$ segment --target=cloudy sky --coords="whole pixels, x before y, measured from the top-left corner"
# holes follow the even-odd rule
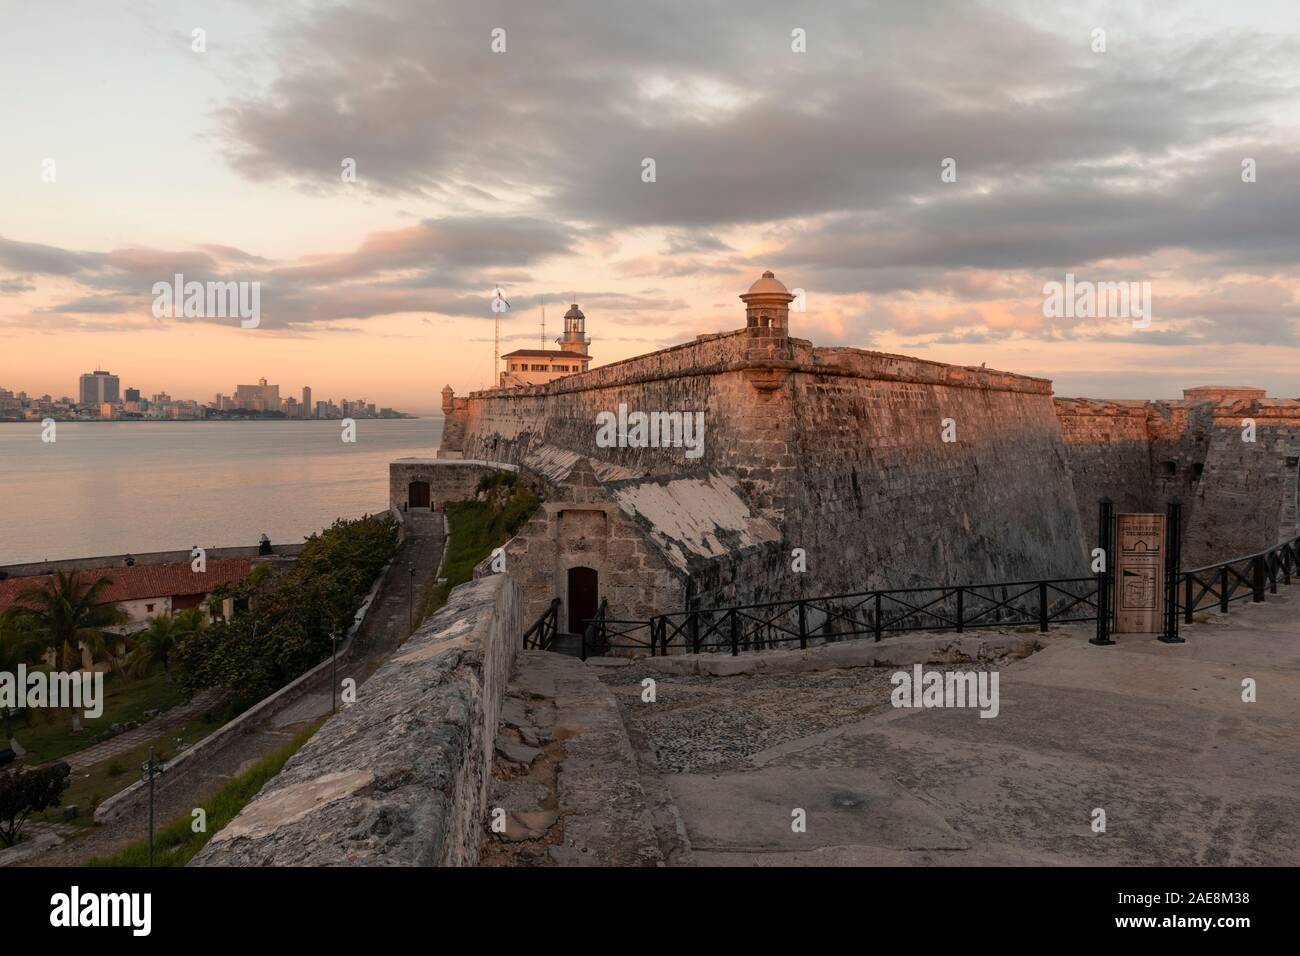
[[[1164,3],[940,2],[461,2],[374,0],[365,2],[3,1],[0,20],[0,388],[73,395],[78,374],[99,365],[122,375],[124,384],[203,400],[264,375],[289,394],[309,383],[318,397],[358,397],[413,410],[432,410],[444,382],[463,392],[491,380],[494,284],[511,299],[501,350],[539,346],[542,304],[553,340],[568,300],[582,303],[597,365],[743,324],[739,293],[765,269],[806,292],[807,312],[792,317],[792,332],[820,344],[849,345],[1048,376],[1061,396],[1173,397],[1190,384],[1254,384],[1293,398],[1300,392],[1300,10],[1292,0]],[[262,324],[243,330],[236,318],[155,318],[151,287],[180,271],[187,279],[260,282]],[[1154,320],[1045,318],[1043,286],[1069,273],[1079,280],[1151,282]],[[946,158],[956,160],[956,182],[940,178]],[[792,50],[794,30],[806,34],[806,53]],[[654,159],[655,182],[643,182],[644,159]]]

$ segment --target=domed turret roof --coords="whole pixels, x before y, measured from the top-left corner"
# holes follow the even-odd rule
[[[577,303],[573,303],[570,309],[565,314],[564,318],[585,318],[584,313],[579,308]]]
[[[761,277],[751,285],[746,295],[774,294],[783,295],[790,295],[786,286],[774,277],[774,273],[769,270],[763,273]]]

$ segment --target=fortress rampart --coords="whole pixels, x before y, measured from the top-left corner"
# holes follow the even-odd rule
[[[1099,497],[1110,496],[1118,511],[1161,511],[1172,494],[1185,501],[1186,565],[1266,548],[1295,528],[1296,441],[1300,431],[1299,403],[1266,399],[1258,388],[1190,388],[1182,400],[1156,402],[1053,398],[1049,380],[851,348],[822,348],[790,335],[784,287],[766,274],[746,297],[746,327],[532,386],[486,390],[461,398],[443,389],[447,426],[439,456],[515,465],[550,486],[547,508],[508,549],[527,621],[557,596],[568,604],[570,568],[595,569],[612,616],[642,617],[657,601],[658,611],[882,588],[1086,576]],[[617,441],[602,440],[599,415],[616,413],[702,413],[703,435],[698,448],[658,447],[634,440],[622,417]],[[1240,442],[1240,418],[1257,417],[1259,442]],[[628,544],[638,534],[659,556],[653,558]]]
[[[1170,497],[1177,495],[1184,503],[1184,567],[1211,563],[1227,556],[1250,554],[1296,534],[1297,463],[1300,459],[1300,401],[1265,398],[1261,389],[1201,387],[1186,390],[1184,400],[1147,402],[1059,399],[1055,402],[1081,517],[1087,523],[1100,496],[1111,496],[1117,511],[1161,511]]]
[[[663,581],[663,568],[654,568],[659,596],[678,590],[684,602],[760,601],[802,589],[812,594],[941,581],[1077,575],[1084,566],[1084,538],[1047,380],[846,348],[816,348],[777,329],[758,327],[717,335],[538,386],[473,393],[462,412],[463,444],[444,440],[442,453],[529,466],[531,460],[565,454],[606,466],[601,491],[669,554],[676,553],[677,589]],[[596,415],[623,405],[629,410],[703,412],[704,434],[699,457],[688,457],[684,448],[599,447]],[[555,569],[584,555],[551,547],[546,570],[523,569],[524,619],[556,594]],[[709,483],[731,486],[745,513],[706,531],[696,547],[676,545],[695,528],[712,523]],[[805,551],[807,572],[793,571],[794,549]],[[549,590],[534,595],[526,582],[545,578]]]

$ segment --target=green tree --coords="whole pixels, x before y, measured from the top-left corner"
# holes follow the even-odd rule
[[[20,593],[13,606],[18,616],[42,634],[46,645],[54,653],[56,670],[64,672],[70,671],[82,644],[92,647],[103,646],[103,628],[125,622],[127,616],[117,605],[102,601],[103,592],[113,582],[105,576],[91,582],[84,582],[78,573],[57,572],[41,586]],[[73,732],[80,732],[82,728],[80,717],[75,708],[69,706]]]
[[[38,662],[44,647],[41,636],[34,629],[31,623],[11,608],[0,615],[0,672],[16,674],[19,663],[30,665]],[[20,754],[23,750],[14,735],[13,721],[25,708],[0,707],[0,721],[3,725],[3,733],[10,749]]]
[[[37,813],[61,803],[63,792],[69,784],[70,765],[61,762],[50,766],[32,770],[24,769],[0,773],[0,841],[10,848],[17,843],[22,828],[31,813]]]
[[[187,637],[201,633],[207,627],[207,620],[202,608],[193,608],[178,612],[172,616],[160,615],[149,620],[149,627],[136,639],[136,649],[131,660],[131,673],[136,676],[148,674],[160,667],[165,674],[170,674],[170,662],[178,642]]]
[[[259,570],[233,586],[213,591],[213,600],[232,598],[237,610],[229,621],[217,621],[204,633],[185,636],[177,641],[170,661],[177,682],[191,692],[210,686],[224,686],[234,691],[230,706],[246,706],[278,689],[330,655],[332,630],[350,624],[368,589],[397,549],[397,527],[390,514],[384,514],[351,521],[339,520],[320,534],[310,536],[292,569],[280,575]]]

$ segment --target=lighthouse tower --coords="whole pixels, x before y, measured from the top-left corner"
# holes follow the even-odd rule
[[[562,351],[588,356],[590,341],[585,334],[585,316],[576,302],[564,315],[564,328],[562,337],[558,341]]]

